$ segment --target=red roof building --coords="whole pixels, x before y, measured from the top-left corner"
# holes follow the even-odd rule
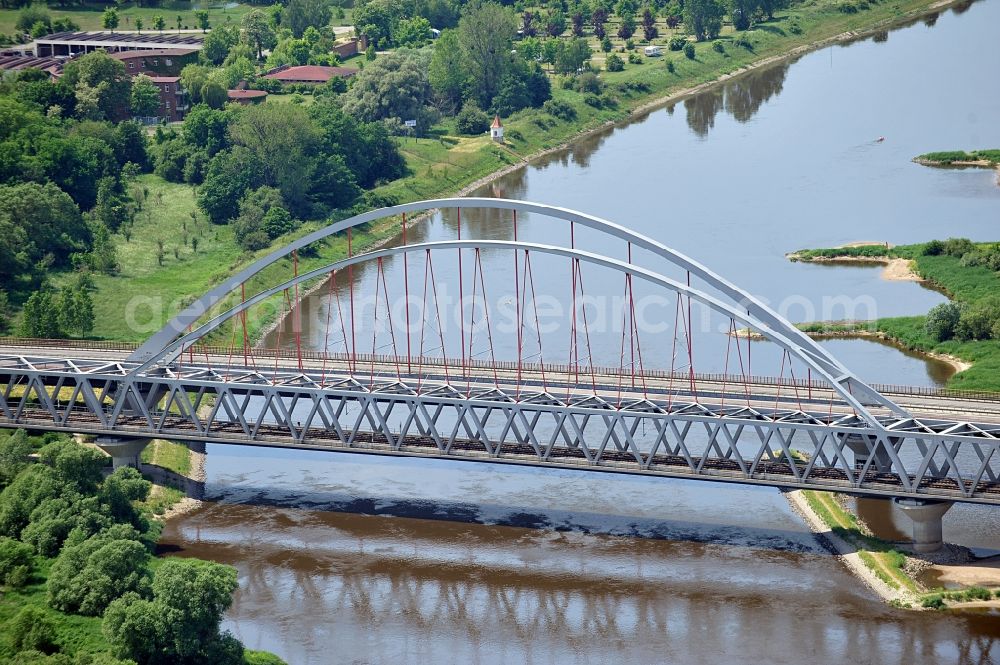
[[[263,102],[268,95],[267,91],[254,90],[236,89],[227,91],[228,101],[246,105]]]
[[[303,66],[283,66],[269,72],[261,78],[276,80],[284,84],[323,84],[335,77],[348,78],[355,75],[359,70],[352,68],[307,65]]]

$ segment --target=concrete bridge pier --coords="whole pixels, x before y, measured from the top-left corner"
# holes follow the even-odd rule
[[[938,551],[943,545],[943,516],[952,506],[953,502],[900,498],[893,498],[893,504],[901,510],[912,520],[912,528],[913,550],[919,553],[928,553]]]
[[[130,466],[140,470],[140,456],[144,448],[150,443],[150,439],[109,436],[100,436],[94,441],[99,448],[112,457],[114,469],[124,466]]]
[[[850,434],[845,437],[844,442],[849,450],[853,453],[855,461],[855,469],[860,470],[866,466],[871,455],[870,447],[877,445],[877,441],[857,434]],[[878,447],[874,455],[874,462],[869,469],[873,471],[883,473],[892,471],[892,461],[888,454],[883,447]]]

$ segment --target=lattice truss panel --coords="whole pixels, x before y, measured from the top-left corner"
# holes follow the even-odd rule
[[[416,388],[396,379],[364,384],[351,377],[333,377],[286,370],[222,374],[209,367],[167,365],[139,375],[130,374],[131,366],[120,363],[0,356],[0,427],[20,426],[90,433],[437,457],[706,479],[777,486],[831,488],[883,496],[935,497],[1000,504],[1000,426],[948,421],[882,417],[877,427],[853,414],[818,413],[791,409],[757,408],[638,398],[617,402],[597,394],[558,397],[548,392],[509,392],[494,386],[461,391],[449,385],[426,383]]]

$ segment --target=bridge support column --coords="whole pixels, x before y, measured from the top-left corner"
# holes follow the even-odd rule
[[[938,551],[943,545],[943,529],[942,516],[953,506],[952,502],[924,500],[903,498],[893,498],[893,504],[901,510],[912,520],[912,528],[913,550],[919,553],[928,553]]]
[[[877,444],[870,442],[860,435],[854,434],[849,434],[844,441],[848,449],[854,454],[855,464],[855,469],[860,470],[864,468],[871,456],[870,447]],[[883,448],[879,448],[876,452],[874,461],[870,469],[877,472],[886,472],[891,470],[892,464],[891,458]]]
[[[118,437],[108,436],[106,437],[98,437],[95,442],[99,448],[112,457],[114,469],[124,466],[130,466],[140,470],[140,454],[149,443],[150,439]]]

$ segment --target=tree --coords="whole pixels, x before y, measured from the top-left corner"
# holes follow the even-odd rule
[[[219,82],[208,80],[202,87],[200,93],[200,97],[205,104],[213,109],[221,109],[228,100],[228,94],[225,88]]]
[[[728,0],[729,8],[729,12],[732,19],[733,25],[736,30],[747,30],[751,26],[754,12],[759,7],[759,0]]]
[[[953,302],[946,302],[935,306],[927,313],[925,321],[925,332],[936,341],[945,341],[953,337],[961,316],[963,307],[959,303]]]
[[[181,15],[177,15],[176,18],[176,26],[178,31],[182,30],[183,22],[183,18]]]
[[[181,83],[184,89],[188,91],[192,104],[197,105],[201,101],[201,89],[208,80],[210,69],[202,65],[192,63],[184,66],[180,73]]]
[[[24,304],[18,335],[22,337],[37,338],[59,338],[63,336],[59,323],[58,308],[51,291],[47,289],[42,289],[33,293]]]
[[[276,36],[266,13],[259,9],[255,9],[245,14],[241,22],[241,37],[244,42],[252,47],[258,60],[263,60],[263,50],[273,48],[276,44]]]
[[[166,23],[164,17],[161,15],[154,15],[152,19],[153,26],[157,31],[161,32],[165,29]]]
[[[67,194],[54,184],[23,183],[15,185],[0,185],[0,270],[0,284],[10,285],[24,273],[38,270],[39,265],[67,266],[72,253],[85,250],[89,245],[91,239],[77,206]]]
[[[227,633],[220,634],[219,629],[223,614],[231,604],[233,591],[237,588],[236,569],[214,563],[188,559],[167,559],[156,571],[152,586],[153,600],[145,600],[137,594],[128,594],[110,604],[104,616],[103,631],[116,656],[151,665],[205,662],[220,665],[235,665],[243,662],[242,646]]]
[[[391,39],[394,26],[401,17],[401,4],[385,0],[371,0],[361,5],[355,7],[353,15],[356,34],[366,36],[371,46],[388,46]]]
[[[508,68],[512,40],[516,32],[517,21],[512,10],[491,2],[481,2],[481,0],[471,0],[465,7],[459,23],[459,39],[464,51],[474,95],[483,108],[490,106],[498,90],[499,84]]]
[[[261,166],[262,184],[279,189],[290,211],[298,217],[307,217],[308,188],[303,184],[309,182],[314,166],[314,160],[320,141],[320,132],[304,109],[293,105],[280,106],[264,104],[245,108],[230,126],[229,133],[234,146],[245,147]],[[378,61],[390,60],[392,55]],[[365,71],[377,69],[374,65]],[[360,82],[353,87],[359,88]]]
[[[147,567],[148,552],[143,544],[134,540],[110,539],[97,535],[76,545],[67,545],[62,549],[51,568],[47,588],[48,601],[51,606],[64,612],[93,616],[100,616],[112,601],[130,592],[141,594],[149,593],[149,573]]]
[[[235,239],[243,248],[252,251],[258,250],[268,246],[272,238],[280,234],[271,235],[265,227],[264,218],[273,210],[279,209],[287,212],[284,207],[284,201],[279,190],[272,187],[264,186],[248,192],[239,202],[239,215],[231,223]]]
[[[30,464],[28,456],[33,452],[33,447],[24,430],[15,430],[13,434],[0,441],[0,487],[4,487],[14,480],[17,475]]]
[[[411,19],[400,20],[396,25],[393,34],[392,39],[395,44],[402,47],[412,47],[417,48],[425,45],[431,41],[431,26],[428,20],[420,15]]]
[[[205,33],[210,26],[209,19],[209,12],[206,10],[198,10],[194,12],[197,22],[199,28]]]
[[[239,42],[240,33],[235,26],[219,26],[212,29],[205,37],[199,56],[204,62],[215,65],[220,65],[225,61],[231,48]]]
[[[720,0],[685,0],[683,11],[684,24],[688,31],[696,36],[697,41],[716,38],[720,33],[725,10]]]
[[[10,588],[22,587],[29,581],[34,565],[33,561],[34,551],[31,546],[13,539],[0,537],[0,585]]]
[[[535,16],[532,12],[525,10],[522,15],[522,27],[521,31],[524,38],[534,38],[537,34],[537,30],[533,23]]]
[[[572,34],[576,37],[583,37],[584,33],[584,18],[581,12],[578,11],[573,13],[571,17],[572,29]]]
[[[321,133],[322,146],[321,152],[342,157],[349,171],[361,187],[373,187],[379,180],[391,180],[404,176],[407,166],[397,145],[392,139],[385,125],[380,122],[367,123],[358,121],[333,103],[318,103],[309,108],[309,112]]]
[[[604,53],[610,53],[613,48],[612,40],[606,36],[601,40],[601,48]]]
[[[642,20],[643,36],[646,41],[650,41],[654,39],[659,35],[658,30],[655,25],[655,13],[651,8],[647,7],[643,9]]]
[[[994,326],[1000,319],[1000,296],[990,296],[975,302],[962,309],[958,322],[955,328],[955,337],[961,340],[984,340],[992,338]]]
[[[16,25],[17,30],[21,33],[31,33],[36,24],[40,23],[44,25],[46,29],[51,31],[52,23],[51,16],[47,10],[37,5],[29,5],[18,14]]]
[[[141,16],[137,16],[134,23],[135,29],[136,27],[137,32],[141,34],[144,24],[143,20]]]
[[[464,56],[457,32],[453,30],[445,30],[435,42],[433,54],[429,66],[428,79],[435,96],[439,108],[448,113],[454,112],[462,103],[463,92],[466,86],[468,79]]]
[[[616,72],[624,70],[624,63],[621,57],[613,53],[606,58],[606,69],[610,72]]]
[[[189,145],[204,150],[210,157],[229,146],[228,131],[229,113],[211,108],[205,104],[200,104],[193,107],[184,120],[182,135],[185,142]]]
[[[0,334],[6,334],[9,328],[11,312],[10,309],[9,297],[6,291],[0,290]]]
[[[419,128],[427,126],[428,107],[431,97],[431,87],[428,79],[429,59],[427,52],[417,51],[395,51],[381,57],[355,76],[353,85],[343,96],[343,107],[346,112],[363,121],[395,119],[401,122],[412,119],[417,120]]]
[[[626,40],[630,38],[635,34],[636,26],[634,15],[630,14],[627,14],[621,17],[621,23],[617,32],[618,37]]]
[[[329,24],[331,16],[331,6],[327,0],[290,0],[281,13],[281,26],[290,29],[295,38],[302,37],[307,27],[324,28]]]
[[[130,81],[123,62],[113,59],[103,51],[95,51],[70,61],[65,65],[63,77],[76,91],[77,113],[82,117],[98,120],[105,119],[119,121],[127,118],[130,89]]]
[[[153,82],[151,78],[141,73],[133,79],[129,105],[133,116],[146,117],[156,115],[160,105],[159,89]]]
[[[572,39],[560,44],[560,48],[556,60],[556,68],[559,73],[574,73],[580,69],[591,57],[591,50],[585,39]]]
[[[560,10],[557,9],[550,12],[549,13],[546,18],[546,33],[551,37],[557,37],[564,33],[566,29],[566,15]]]
[[[102,24],[104,28],[113,32],[119,26],[119,16],[117,10],[113,7],[108,7],[104,12],[102,18]]]
[[[602,7],[598,7],[593,11],[592,18],[595,36],[599,39],[604,39],[606,34],[605,24],[607,23],[608,17],[607,11]]]
[[[199,188],[198,201],[199,205],[206,213],[212,223],[223,224],[235,215],[240,200],[247,191],[263,184],[262,165],[250,150],[242,146],[236,146],[229,150],[220,151],[209,163],[203,185]]]

